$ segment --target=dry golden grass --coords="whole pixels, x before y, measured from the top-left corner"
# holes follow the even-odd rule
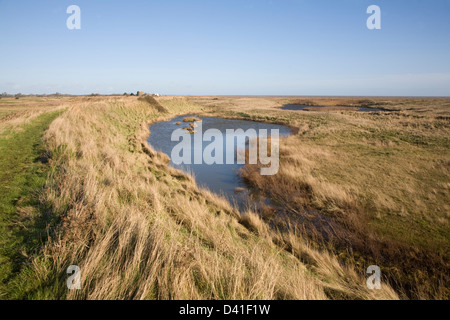
[[[365,284],[364,269],[355,270],[350,266],[343,266],[334,255],[311,246],[301,235],[287,232],[281,233],[269,227],[256,213],[249,211],[242,215],[235,211],[226,200],[198,187],[190,176],[168,167],[168,157],[157,153],[147,146],[148,123],[174,117],[179,114],[195,113],[210,110],[181,98],[163,98],[157,100],[164,108],[164,113],[154,104],[131,97],[123,98],[90,97],[67,103],[68,110],[52,123],[45,136],[51,155],[50,163],[52,172],[41,197],[53,215],[61,218],[57,228],[49,230],[50,238],[37,256],[32,259],[31,278],[38,279],[35,288],[29,290],[28,297],[82,299],[330,299],[397,299],[398,295],[384,282],[382,290],[368,290]],[[68,291],[65,284],[66,270],[69,265],[78,265],[81,269],[82,290]]]
[[[243,117],[247,119],[285,123],[299,128],[296,134],[282,141],[280,153],[280,170],[276,176],[260,176],[258,166],[247,166],[241,175],[252,185],[263,192],[280,206],[280,210],[295,221],[301,220],[302,236],[308,236],[318,242],[326,240],[324,246],[338,252],[339,256],[350,264],[359,268],[370,263],[382,265],[386,274],[401,292],[403,297],[448,299],[449,295],[448,260],[450,207],[448,203],[450,176],[450,100],[442,98],[415,99],[397,98],[364,99],[360,98],[320,98],[314,97],[298,99],[275,97],[252,98],[236,97],[191,97],[192,101],[210,107],[214,112],[227,117]],[[287,103],[295,103],[330,106],[326,108],[316,108],[311,111],[280,111],[279,106]],[[371,106],[391,111],[372,113],[351,112],[352,107]]]
[[[47,98],[25,97],[20,99],[10,98],[0,98],[0,134],[5,133],[7,134],[19,131],[22,126],[29,123],[43,113],[60,110],[64,109],[64,105],[69,99],[55,98]]]

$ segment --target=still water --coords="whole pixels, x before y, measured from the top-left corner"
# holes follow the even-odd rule
[[[312,108],[310,107],[316,108],[320,108],[325,106],[316,106],[318,105],[312,106],[308,105],[292,104],[286,104],[281,107],[282,110],[301,111],[308,111],[303,109],[308,108]],[[384,110],[377,108],[361,107],[357,107],[359,108],[355,111],[364,112],[375,112],[384,111]]]
[[[224,159],[224,164],[215,164],[209,165],[204,163],[200,164],[185,164],[177,165],[170,160],[170,165],[175,168],[192,173],[198,185],[207,188],[213,192],[224,196],[229,199],[231,203],[235,203],[241,210],[249,200],[249,192],[244,184],[238,176],[237,171],[244,166],[236,161],[232,164],[227,164]],[[154,150],[165,153],[170,157],[173,149],[180,141],[170,141],[173,131],[190,125],[182,120],[185,118],[194,116],[192,115],[179,116],[167,121],[155,123],[150,126],[150,135],[147,141]],[[201,123],[202,133],[209,129],[218,129],[222,134],[224,142],[226,129],[241,129],[245,131],[252,128],[259,132],[260,129],[267,129],[270,136],[271,129],[279,129],[279,137],[285,137],[291,134],[291,130],[287,127],[282,125],[251,121],[226,119],[214,117],[203,117]],[[225,142],[223,147],[223,158],[226,159],[227,153],[233,153],[234,158],[237,150],[226,148]],[[193,141],[193,135],[191,135],[191,154],[193,160],[194,153],[200,151],[195,149]],[[203,151],[211,142],[205,141],[201,147]],[[236,187],[244,188],[244,191],[236,193]],[[176,123],[181,121],[181,125]],[[186,130],[186,135],[190,135]],[[200,128],[193,128],[197,130]]]

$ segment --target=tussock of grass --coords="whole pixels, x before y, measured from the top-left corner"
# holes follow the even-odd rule
[[[192,123],[203,121],[202,120],[196,117],[185,117],[184,119],[183,117],[183,122],[187,122]]]

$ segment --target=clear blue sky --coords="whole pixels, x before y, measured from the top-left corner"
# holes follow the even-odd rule
[[[450,0],[182,0],[132,0],[126,1],[104,0],[56,0],[50,1],[0,0],[0,91],[11,93],[52,93],[56,92],[76,94],[133,92],[140,90],[165,94],[271,95],[450,95]],[[382,30],[367,30],[367,7],[372,4],[380,6],[382,14]],[[70,30],[66,28],[67,8],[71,3],[81,7],[81,30]]]

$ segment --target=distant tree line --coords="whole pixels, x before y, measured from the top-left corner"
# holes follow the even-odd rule
[[[0,96],[0,98],[14,98],[18,99],[24,97],[67,97],[76,96],[74,95],[66,94],[62,94],[58,92],[51,94],[30,94],[26,95],[21,93],[12,94],[6,93],[8,92],[3,92]],[[123,93],[123,96],[145,96],[149,95],[149,94],[139,91],[136,93],[126,93],[128,92]],[[88,96],[102,96],[102,94],[96,93],[92,93]],[[161,96],[158,94],[152,94],[150,95],[156,97]],[[121,95],[119,94],[111,94],[111,96]]]
[[[72,95],[66,94],[62,94],[58,92],[51,94],[30,94],[26,95],[21,93],[12,94],[6,93],[8,92],[3,92],[0,96],[0,98],[14,98],[18,99],[22,97],[57,97],[70,96],[74,96]]]
[[[137,93],[136,94],[132,92],[133,93],[126,93],[128,92],[123,93],[123,96],[141,96],[139,97],[150,96],[148,95],[155,97],[157,97],[162,96],[158,93],[149,94],[142,91],[137,91]]]

